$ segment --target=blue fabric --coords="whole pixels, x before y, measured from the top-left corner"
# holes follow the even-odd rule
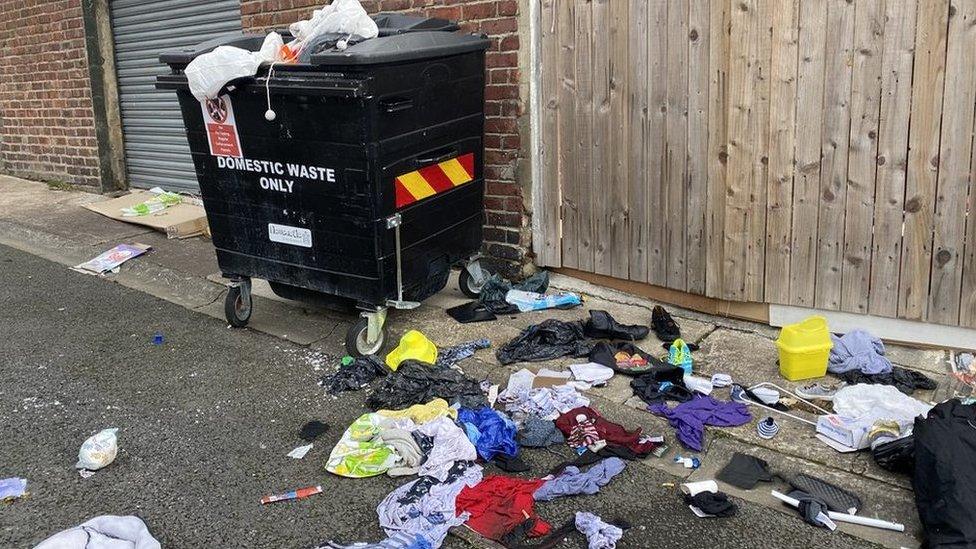
[[[583,494],[591,495],[598,493],[601,487],[609,483],[612,478],[624,470],[625,466],[624,461],[617,457],[611,457],[601,461],[583,473],[576,466],[568,466],[558,475],[545,483],[534,492],[533,496],[536,501],[549,501],[559,497]]]
[[[892,372],[892,364],[885,356],[885,347],[881,340],[867,332],[862,330],[854,330],[840,337],[831,334],[833,345],[829,356],[828,369],[831,373],[843,373],[856,370],[866,374],[884,374]]]
[[[515,440],[516,432],[516,425],[503,414],[485,406],[475,410],[465,408],[459,409],[458,420],[464,427],[469,439],[475,447],[479,456],[486,461],[493,459],[498,453],[511,457],[517,456],[518,448]]]
[[[709,396],[699,396],[672,409],[663,404],[656,404],[648,407],[649,411],[667,418],[671,426],[675,428],[677,438],[685,446],[696,451],[701,451],[703,447],[704,433],[704,427],[708,425],[724,427],[741,425],[747,423],[752,419],[746,405],[736,402],[729,402],[719,401]]]

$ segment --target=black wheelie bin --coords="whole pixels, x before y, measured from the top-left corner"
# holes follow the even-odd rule
[[[346,36],[326,37],[306,46],[296,63],[262,67],[256,76],[231,81],[217,99],[200,103],[191,95],[184,70],[191,60],[223,44],[258,51],[264,36],[238,34],[160,56],[172,72],[157,78],[156,88],[176,90],[220,269],[232,282],[225,304],[226,319],[234,326],[246,326],[251,314],[251,278],[266,279],[275,293],[286,298],[362,311],[360,320],[347,332],[346,345],[349,354],[377,354],[384,346],[387,308],[410,309],[445,287],[452,266],[461,265],[460,288],[468,297],[476,297],[485,278],[478,261],[484,216],[483,193],[485,51],[489,41],[482,35],[458,34],[456,24],[443,20],[380,14],[374,17],[381,29],[379,38],[357,41]]]

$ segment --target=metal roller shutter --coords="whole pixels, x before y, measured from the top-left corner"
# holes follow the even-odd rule
[[[110,5],[128,179],[130,186],[144,188],[160,186],[168,190],[197,191],[198,186],[180,109],[174,91],[154,89],[155,77],[169,70],[157,60],[161,52],[195,45],[219,36],[242,31],[240,0],[201,1],[197,0],[111,0]]]

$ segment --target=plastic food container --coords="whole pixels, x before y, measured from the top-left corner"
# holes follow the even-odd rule
[[[833,345],[830,336],[826,319],[821,316],[812,316],[798,323],[784,326],[776,343],[779,351],[780,372],[782,376],[791,381],[822,377],[826,374],[830,350]]]

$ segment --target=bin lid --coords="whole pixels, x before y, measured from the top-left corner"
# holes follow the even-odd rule
[[[350,45],[344,51],[333,48],[311,54],[310,65],[366,65],[396,63],[443,56],[456,55],[469,52],[488,49],[489,40],[484,36],[436,31],[418,31],[379,37]]]
[[[379,36],[425,31],[439,31],[454,32],[460,29],[458,22],[440,18],[416,16],[394,13],[383,12],[372,16],[379,29]]]

